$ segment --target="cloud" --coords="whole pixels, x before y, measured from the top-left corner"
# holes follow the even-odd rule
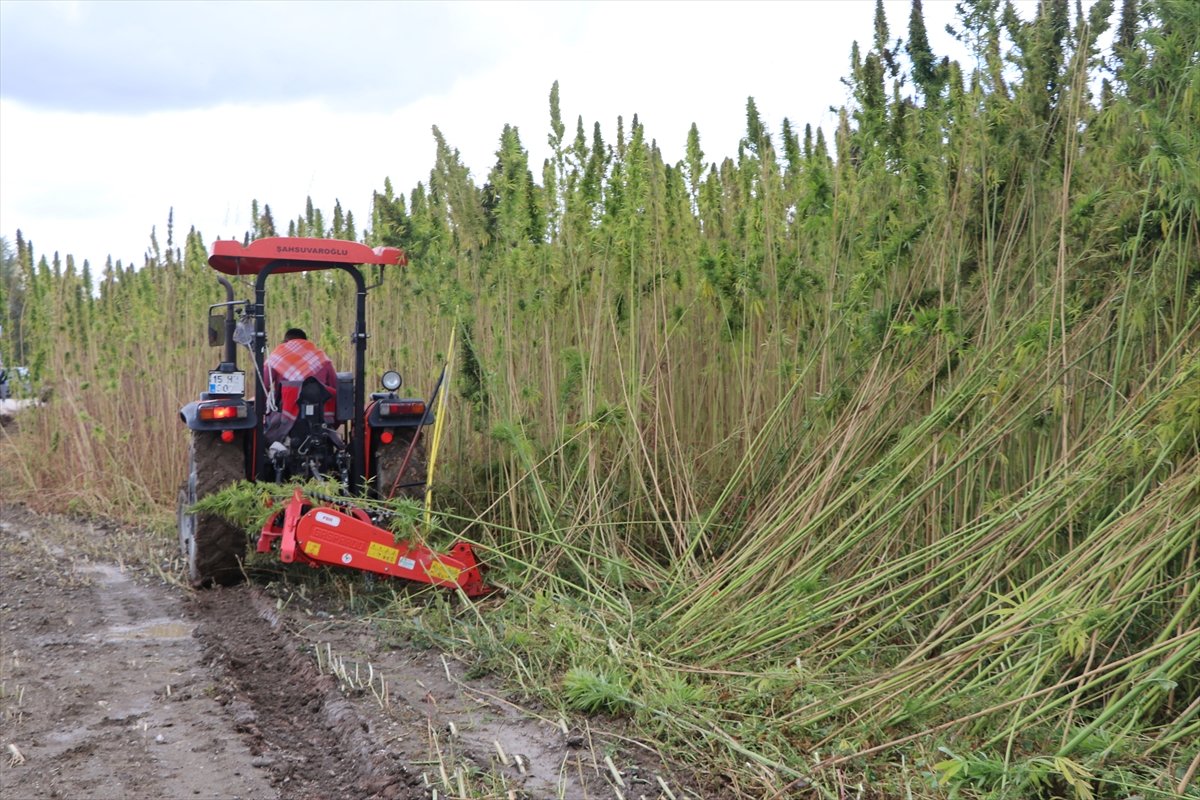
[[[205,109],[159,112],[136,116],[39,111],[10,101],[0,101],[0,228],[10,240],[18,228],[41,247],[101,262],[107,253],[138,264],[153,225],[157,227],[160,242],[165,243],[167,214],[173,208],[177,241],[194,224],[206,239],[240,237],[251,227],[250,200],[271,206],[276,222],[286,229],[287,220],[303,210],[307,196],[328,215],[337,200],[354,214],[359,228],[369,223],[369,200],[389,174],[403,190],[426,178],[435,156],[428,115],[419,104],[394,113],[335,114],[318,101],[265,105],[228,105]]]
[[[458,75],[485,69],[502,45],[480,21],[490,17],[473,4],[342,2],[21,2],[6,0],[0,4],[0,96],[35,108],[89,112],[135,113],[188,109],[227,103],[276,103],[319,98],[339,108],[384,105],[395,107],[445,90]]]

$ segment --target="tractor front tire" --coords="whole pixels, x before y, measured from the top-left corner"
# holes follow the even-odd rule
[[[381,499],[387,499],[396,485],[395,496],[420,500],[424,498],[428,459],[424,433],[415,428],[392,428],[395,438],[389,444],[377,443],[374,455],[376,467],[376,492]],[[397,482],[397,477],[414,437],[418,437],[407,467]]]
[[[188,509],[197,501],[217,492],[245,477],[245,461],[240,434],[230,443],[221,442],[218,432],[192,431],[189,452],[188,479],[180,490],[178,516],[181,551],[185,562],[188,581],[193,588],[203,588],[215,585],[230,585],[240,582],[243,577],[242,563],[246,555],[247,533],[220,517],[209,514],[190,513]]]

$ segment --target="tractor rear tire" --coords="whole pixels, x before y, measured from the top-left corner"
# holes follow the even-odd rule
[[[415,428],[393,428],[394,440],[389,444],[377,443],[374,455],[376,467],[376,492],[381,499],[387,499],[394,486],[398,486],[394,496],[420,500],[424,498],[427,473],[428,457],[425,443],[426,435],[422,432],[417,440],[407,467],[397,483],[396,478],[411,444],[420,429]]]
[[[188,508],[195,502],[219,491],[245,477],[245,459],[239,434],[232,443],[221,442],[218,432],[192,431],[190,444],[188,479],[180,489],[178,514],[180,543],[190,585],[196,589],[215,585],[232,585],[243,580],[242,563],[247,551],[247,533],[222,518],[209,514],[188,513]]]

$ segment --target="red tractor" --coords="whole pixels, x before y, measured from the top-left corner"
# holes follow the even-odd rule
[[[433,421],[433,401],[398,396],[401,378],[395,370],[384,373],[382,391],[367,396],[365,388],[366,300],[368,289],[360,265],[402,266],[408,263],[402,250],[347,241],[309,238],[265,238],[244,246],[236,241],[215,241],[208,264],[221,274],[255,278],[255,301],[235,300],[232,284],[222,275],[217,278],[225,288],[226,302],[209,306],[209,344],[224,346],[222,361],[209,374],[207,390],[179,412],[190,433],[188,474],[179,496],[179,536],[191,584],[196,587],[240,582],[247,545],[246,533],[217,515],[191,512],[192,504],[240,480],[281,483],[296,479],[319,478],[336,480],[343,488],[338,497],[308,497],[297,487],[290,501],[273,515],[258,536],[257,551],[265,553],[277,548],[283,562],[338,565],[460,590],[472,597],[488,592],[470,544],[459,542],[444,554],[399,538],[380,525],[387,512],[375,504],[365,510],[347,497],[387,498],[397,493],[423,497],[426,479],[426,449],[421,432]],[[274,386],[266,375],[265,285],[271,275],[333,268],[349,273],[356,287],[353,372],[337,372],[337,387],[328,387],[311,377],[292,387]],[[266,432],[267,418],[286,410],[291,428],[269,441]],[[250,348],[252,397],[246,397],[247,375],[237,364],[237,344]],[[281,388],[290,388],[287,407],[281,408]]]

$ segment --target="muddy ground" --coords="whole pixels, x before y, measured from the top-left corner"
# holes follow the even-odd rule
[[[100,523],[43,516],[0,503],[0,797],[123,800],[174,798],[279,798],[283,800],[461,798],[707,798],[720,796],[613,729],[523,707],[493,683],[465,678],[463,666],[434,648],[404,642],[325,596],[279,589],[262,578],[238,587],[197,592],[180,588],[171,563],[122,560],[132,537],[151,535]]]

